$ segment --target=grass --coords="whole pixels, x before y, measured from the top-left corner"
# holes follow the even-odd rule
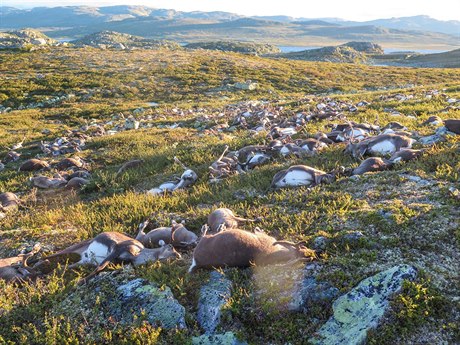
[[[356,167],[360,162],[342,153],[344,145],[335,145],[314,157],[278,159],[247,174],[231,176],[218,184],[208,184],[208,167],[222,152],[226,144],[233,151],[250,144],[263,144],[266,133],[257,135],[245,129],[217,133],[205,132],[216,124],[226,122],[232,114],[234,105],[246,100],[268,100],[281,109],[281,117],[290,117],[302,111],[308,112],[327,97],[356,103],[364,99],[372,104],[354,113],[344,112],[352,121],[384,124],[396,120],[421,135],[430,135],[434,129],[420,125],[434,113],[444,119],[459,118],[459,110],[447,107],[446,98],[460,98],[460,70],[388,68],[267,59],[230,53],[193,51],[125,52],[85,49],[55,49],[30,52],[0,52],[1,69],[0,103],[16,110],[0,115],[0,157],[4,157],[10,146],[26,137],[21,161],[9,164],[0,174],[0,191],[16,192],[25,202],[18,212],[0,220],[0,257],[8,257],[37,242],[44,244],[44,252],[52,252],[105,231],[119,231],[134,236],[139,223],[151,215],[158,226],[169,226],[171,219],[185,219],[187,227],[198,234],[211,209],[218,206],[231,208],[237,215],[260,220],[247,225],[248,230],[258,225],[274,237],[312,243],[318,235],[328,238],[326,252],[321,257],[317,279],[328,281],[344,293],[368,276],[398,263],[410,263],[425,273],[415,282],[405,284],[401,295],[395,296],[385,324],[370,335],[369,343],[414,343],[412,336],[434,319],[443,328],[440,332],[450,340],[458,338],[458,317],[454,310],[445,307],[459,291],[453,282],[458,278],[456,258],[459,252],[458,200],[450,196],[448,187],[460,188],[458,151],[460,137],[452,136],[432,147],[419,160],[396,166],[392,171],[369,174],[356,180],[342,178],[334,183],[318,187],[268,191],[273,174],[293,164],[304,164],[328,171],[340,166]],[[286,285],[278,286],[262,272],[234,269],[226,273],[234,281],[232,298],[225,307],[221,331],[236,330],[241,338],[255,344],[304,343],[331,314],[330,305],[305,313],[286,312]],[[64,313],[55,313],[63,299],[73,291],[77,277],[90,271],[86,267],[74,273],[65,270],[19,287],[0,282],[0,343],[86,344],[84,328]],[[150,115],[149,127],[91,139],[79,155],[90,163],[93,176],[90,184],[81,192],[34,190],[27,182],[32,173],[17,173],[19,163],[40,153],[37,144],[42,140],[51,140],[86,123],[122,122],[120,113],[140,119]],[[191,254],[185,252],[183,261],[159,263],[136,268],[135,275],[171,289],[175,297],[186,309],[187,331],[166,331],[140,321],[128,326],[107,323],[93,330],[97,343],[189,343],[192,336],[202,333],[196,320],[198,290],[209,274],[204,270],[193,276],[186,274]],[[200,178],[192,188],[168,196],[152,197],[143,192],[182,173],[183,169],[173,161],[174,155],[196,172]],[[63,93],[74,93],[75,97],[63,102],[36,108],[17,110],[21,105],[28,106]],[[227,89],[224,85],[248,79],[259,82],[259,89],[249,92]],[[144,158],[145,164],[117,178],[116,173],[123,161]],[[329,121],[307,122],[298,138],[324,130]],[[361,231],[365,237],[349,244],[343,236],[352,231]],[[426,91],[439,88],[447,96],[426,97]],[[406,101],[397,101],[394,96],[400,93],[414,96]],[[298,270],[292,270],[283,278],[294,282]],[[392,116],[385,108],[391,108],[409,116]],[[410,180],[411,175],[427,180],[425,184]],[[160,102],[157,108],[146,107],[147,101]]]

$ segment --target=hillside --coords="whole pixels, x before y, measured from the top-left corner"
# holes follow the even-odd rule
[[[24,29],[22,30],[17,30],[4,32],[0,32],[0,49],[24,49],[34,47],[43,47],[55,45],[57,44],[57,42],[39,31],[30,29]]]
[[[331,62],[342,63],[364,63],[368,61],[367,55],[352,48],[348,46],[338,46],[334,47],[326,47],[282,54],[277,55],[280,57],[296,60],[315,61]]]
[[[450,119],[460,119],[460,69],[417,69],[274,59],[212,50],[129,50],[57,47],[30,52],[6,50],[0,52],[0,193],[14,192],[21,201],[0,199],[0,259],[18,256],[16,266],[0,262],[0,277],[7,272],[41,274],[38,278],[12,284],[0,279],[0,343],[45,344],[236,344],[377,344],[381,345],[433,343],[455,344],[459,342],[460,202],[459,128]],[[253,265],[220,269],[200,268],[188,274],[194,249],[176,237],[183,225],[199,238],[211,212],[223,206],[254,222],[239,222],[246,236],[271,236],[284,242],[267,246],[264,250],[277,249],[265,266],[257,255]],[[94,271],[94,266],[69,266],[81,257],[76,253],[41,259],[77,243],[92,239],[105,232],[118,232],[135,237],[141,223],[149,229],[174,226],[169,238],[179,251],[152,263],[133,266],[127,262],[144,249],[137,244],[119,257],[125,261],[111,263],[90,280],[79,280]],[[359,168],[372,155],[372,146],[358,152],[346,143],[382,134],[392,138],[401,130],[417,153],[417,158],[406,162],[383,156],[379,168],[361,175]],[[307,165],[316,176],[294,169],[294,177],[281,171],[299,165]],[[249,82],[258,84],[252,91],[234,86]],[[217,258],[234,252],[216,248]],[[156,251],[173,253],[167,244]],[[283,188],[279,185],[293,181],[297,186]],[[103,242],[95,242],[93,248],[106,248]],[[219,236],[240,231],[225,229]]]
[[[223,40],[252,41],[283,45],[319,45],[340,44],[350,41],[371,41],[386,46],[411,48],[420,46],[433,47],[460,46],[459,37],[438,33],[398,30],[372,26],[335,26],[297,22],[287,23],[247,18],[228,21],[220,21],[189,18],[175,19],[136,18],[122,21],[102,23],[73,29],[54,30],[47,33],[52,37],[73,37],[97,31],[109,30],[158,39],[166,38],[179,41],[194,42]]]
[[[280,49],[275,46],[267,44],[262,44],[251,42],[220,41],[212,42],[191,43],[184,46],[185,48],[192,49],[218,50],[225,52],[233,52],[258,55],[279,53]]]
[[[77,47],[82,47],[87,46],[101,48],[111,48],[122,49],[120,50],[137,48],[146,49],[158,49],[162,48],[171,49],[180,49],[180,45],[175,42],[166,40],[158,40],[148,39],[136,36],[110,31],[103,31],[92,34],[71,42],[71,43]]]
[[[376,64],[383,64],[391,66],[425,67],[426,68],[460,68],[460,49],[450,51],[441,53],[431,54],[405,53],[383,55],[377,56],[373,56],[374,62]]]

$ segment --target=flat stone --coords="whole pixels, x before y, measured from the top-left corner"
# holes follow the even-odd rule
[[[343,240],[348,243],[353,244],[354,244],[358,243],[360,239],[364,237],[364,235],[362,232],[358,231],[353,231],[349,232],[344,235],[343,236]]]
[[[208,335],[207,334],[197,337],[192,337],[192,344],[195,345],[246,345],[247,343],[237,339],[233,332],[227,332],[223,334]]]
[[[313,249],[318,250],[325,250],[327,246],[328,240],[326,237],[322,236],[317,236],[313,241]]]
[[[221,312],[222,306],[227,303],[227,302],[231,296],[231,290],[232,282],[225,277],[225,275],[217,271],[211,272],[209,282],[201,287],[199,300],[197,318],[200,325],[207,334],[213,334],[220,322]]]
[[[62,301],[54,311],[58,315],[62,314],[75,320],[82,318],[85,322],[95,325],[109,324],[111,320],[125,324],[132,324],[135,318],[139,317],[144,319],[153,325],[159,325],[165,329],[186,328],[185,317],[185,309],[174,297],[169,287],[161,288],[155,284],[146,280],[134,277],[134,269],[126,267],[122,272],[116,271],[108,273],[102,273],[84,285],[79,286]]]
[[[235,83],[234,86],[236,89],[247,90],[251,91],[257,89],[258,85],[257,83],[249,82],[242,83],[238,82],[239,83]]]
[[[294,293],[291,301],[288,306],[288,309],[292,311],[298,311],[307,312],[311,306],[318,305],[326,305],[330,306],[331,301],[339,295],[339,290],[327,282],[317,281],[315,277],[311,276],[306,276]]]
[[[389,306],[389,298],[394,294],[399,292],[405,279],[411,280],[415,278],[417,273],[414,267],[407,265],[398,265],[379,273],[362,281],[354,288],[346,294],[338,298],[333,304],[333,315],[315,334],[309,341],[313,344],[322,345],[354,345],[363,344],[366,340],[367,333],[370,329],[374,329],[378,326]]]
[[[435,134],[434,135],[423,137],[419,139],[420,143],[421,143],[424,145],[433,145],[439,142],[441,142],[445,140],[444,136],[443,135]]]

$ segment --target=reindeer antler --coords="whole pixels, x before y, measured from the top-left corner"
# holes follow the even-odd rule
[[[188,166],[187,168],[175,155],[174,157],[174,161],[179,164],[186,170],[188,170]]]

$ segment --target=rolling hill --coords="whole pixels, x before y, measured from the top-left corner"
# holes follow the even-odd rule
[[[35,28],[46,28],[48,35],[56,39],[77,38],[100,31],[112,31],[158,39],[170,39],[182,42],[195,42],[229,40],[246,41],[254,41],[285,46],[319,46],[343,44],[348,41],[371,41],[390,48],[451,50],[460,47],[459,21],[441,22],[425,16],[385,19],[369,22],[352,22],[335,19],[317,19],[295,18],[284,16],[256,17],[248,17],[226,12],[184,12],[167,9],[156,9],[143,6],[125,6],[96,7],[84,6],[54,7],[55,8],[39,7],[27,10],[22,10],[9,7],[0,7],[1,19],[0,30],[28,27]]]

